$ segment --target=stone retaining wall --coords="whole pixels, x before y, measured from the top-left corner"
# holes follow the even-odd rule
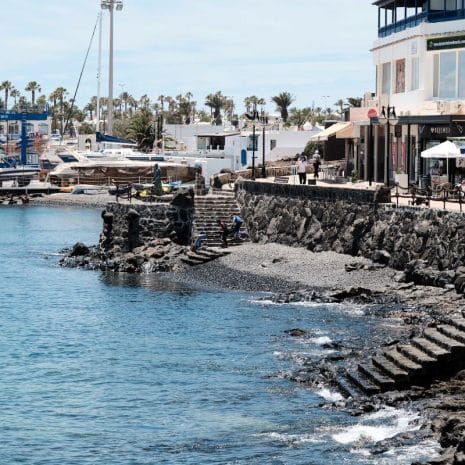
[[[104,222],[100,243],[101,249],[108,250],[117,245],[123,250],[127,251],[158,238],[170,238],[176,243],[182,245],[189,245],[191,241],[194,208],[192,195],[183,193],[176,196],[168,203],[127,204],[113,203],[108,204],[102,215]]]
[[[404,272],[404,279],[422,284],[441,286],[453,284],[461,292],[465,290],[465,215],[426,208],[396,208],[391,204],[377,203],[378,199],[384,200],[386,196],[383,191],[374,195],[370,191],[309,186],[294,186],[244,182],[239,184],[236,193],[251,239],[258,243],[274,242],[297,247],[303,247],[315,251],[331,250],[340,253],[363,256],[388,265]]]

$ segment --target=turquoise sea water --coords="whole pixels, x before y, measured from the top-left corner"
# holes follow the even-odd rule
[[[381,439],[420,427],[415,412],[388,410],[357,419],[338,409],[330,408],[328,401],[338,396],[324,387],[312,389],[287,380],[284,374],[299,367],[307,357],[318,358],[326,353],[321,344],[330,340],[341,341],[368,336],[378,322],[364,316],[362,310],[340,306],[273,305],[257,301],[256,295],[241,292],[205,291],[159,280],[156,276],[107,276],[97,272],[58,268],[55,253],[79,240],[91,245],[97,243],[101,225],[99,210],[31,207],[0,207],[0,463],[45,465],[234,464],[316,465],[327,464],[408,464],[433,452],[436,446],[427,442],[373,457],[368,448]],[[312,336],[306,339],[290,338],[284,331],[297,327],[309,330]]]

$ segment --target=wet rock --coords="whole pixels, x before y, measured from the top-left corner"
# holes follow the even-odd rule
[[[388,265],[391,258],[391,254],[388,251],[384,250],[375,250],[372,255],[371,258],[374,262],[382,263],[383,264]]]
[[[351,299],[355,297],[365,296],[370,296],[373,292],[369,289],[364,288],[360,287],[352,287],[343,291],[332,294],[332,297],[337,300],[342,301],[347,299]]]
[[[302,337],[307,335],[307,333],[305,330],[297,328],[293,328],[295,329],[286,330],[285,333],[293,337]]]
[[[85,244],[81,242],[76,242],[73,246],[70,253],[70,256],[73,257],[83,256],[89,254],[89,247],[85,245]]]
[[[450,446],[456,447],[460,445],[463,450],[465,450],[465,415],[455,414],[445,419],[444,423],[441,428],[441,436],[439,441],[442,447],[445,448],[452,447]]]

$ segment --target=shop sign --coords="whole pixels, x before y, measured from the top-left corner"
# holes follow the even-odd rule
[[[454,122],[449,125],[421,125],[419,130],[421,138],[425,139],[438,140],[444,139],[448,137],[465,137],[465,122],[463,123]]]
[[[420,128],[420,136],[425,139],[442,139],[450,136],[451,129],[449,125],[437,125],[433,126],[427,125],[421,125]]]
[[[465,48],[465,35],[459,35],[461,36],[443,37],[441,38],[427,39],[427,50],[430,51],[459,48]]]

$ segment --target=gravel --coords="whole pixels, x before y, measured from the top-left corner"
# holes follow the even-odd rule
[[[387,284],[391,283],[396,272],[389,268],[378,268],[374,269],[371,260],[328,252],[314,253],[303,248],[295,248],[274,243],[264,244],[245,243],[239,246],[229,248],[230,254],[205,264],[189,268],[180,274],[180,279],[211,286],[232,289],[240,289],[253,291],[284,292],[302,288],[326,290],[339,290],[357,286],[377,291],[386,288]],[[346,272],[345,265],[358,264],[357,269],[350,272]]]

